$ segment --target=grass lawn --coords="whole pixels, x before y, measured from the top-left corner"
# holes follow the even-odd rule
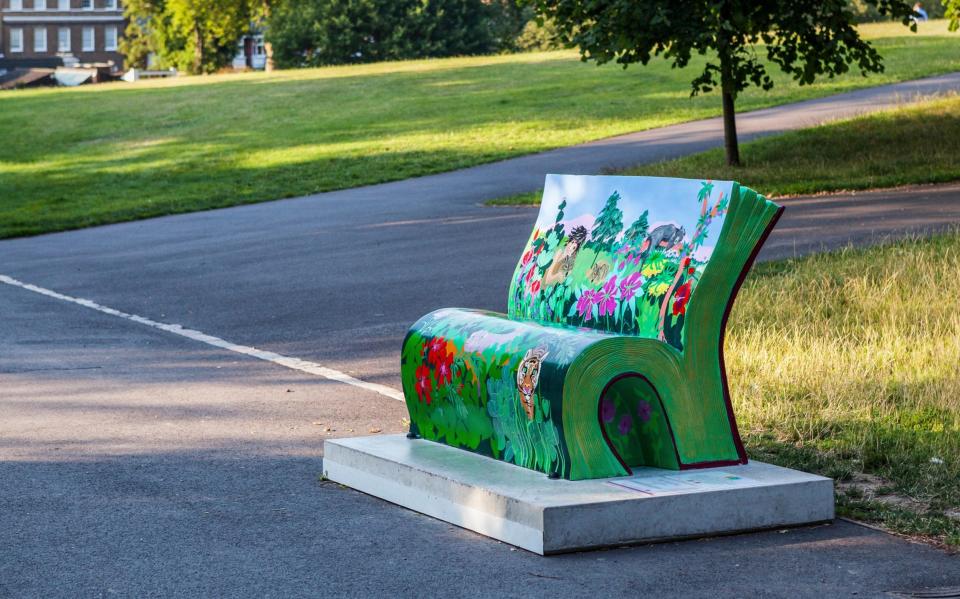
[[[616,174],[736,180],[771,197],[843,190],[852,190],[960,180],[960,97],[950,97],[920,102],[891,110],[753,141],[741,146],[742,167],[725,166],[723,149],[719,148],[674,160],[634,167]],[[489,205],[516,205],[539,204],[541,194],[537,191],[490,200]]]
[[[662,62],[630,69],[581,63],[573,51],[407,62],[94,86],[76,89],[28,90],[0,93],[0,238],[274,199],[379,182],[443,171],[646,128],[717,115],[721,106],[715,94],[689,99],[689,79],[698,72],[698,64],[679,71]],[[863,26],[863,30],[885,57],[887,72],[866,79],[854,73],[801,88],[779,73],[772,93],[751,89],[740,97],[737,108],[745,110],[960,69],[960,36],[947,33],[944,21],[922,24],[919,36],[893,24]]]
[[[960,289],[960,237],[959,233],[921,241],[907,241],[865,250],[852,250],[757,266],[742,289],[731,316],[726,341],[726,358],[736,413],[750,456],[839,478],[838,513],[877,523],[898,532],[928,536],[955,547],[960,547],[960,313],[956,310]]]

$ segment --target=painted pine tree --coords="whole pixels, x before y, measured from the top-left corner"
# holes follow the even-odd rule
[[[618,205],[621,198],[619,192],[614,192],[607,200],[604,207],[598,216],[591,232],[591,243],[598,249],[610,249],[619,234],[622,230],[622,213]]]
[[[648,217],[648,210],[644,210],[642,214],[634,221],[624,234],[623,244],[633,246],[642,241],[647,235],[649,226]]]

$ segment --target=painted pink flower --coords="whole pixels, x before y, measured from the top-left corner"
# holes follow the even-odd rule
[[[598,305],[600,317],[609,314],[613,314],[618,304],[614,298],[617,289],[616,278],[615,274],[604,285],[601,290],[597,291],[597,296],[594,302]]]
[[[620,290],[621,301],[628,301],[634,296],[641,286],[643,281],[643,277],[640,272],[635,272],[622,279],[619,286]]]
[[[621,435],[625,435],[630,432],[633,422],[631,416],[628,414],[624,414],[620,420],[618,426],[618,430]]]
[[[584,290],[577,302],[577,310],[579,315],[583,318],[585,322],[590,321],[592,316],[592,310],[597,292],[593,290]]]
[[[613,421],[615,417],[616,408],[613,402],[607,399],[603,399],[601,403],[601,416],[604,422],[609,423]]]
[[[638,404],[637,411],[639,417],[641,421],[645,423],[649,421],[652,413],[652,408],[649,402],[644,400],[640,400]]]

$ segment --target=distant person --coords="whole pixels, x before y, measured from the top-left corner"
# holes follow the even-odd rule
[[[922,7],[922,3],[918,2],[913,6],[914,19],[918,21],[928,21],[928,15],[926,11]]]

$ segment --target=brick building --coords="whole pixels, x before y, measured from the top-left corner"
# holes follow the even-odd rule
[[[71,66],[77,63],[104,63],[112,60],[117,70],[122,67],[123,59],[118,50],[119,41],[125,26],[120,0],[0,0],[0,68],[17,68]]]

